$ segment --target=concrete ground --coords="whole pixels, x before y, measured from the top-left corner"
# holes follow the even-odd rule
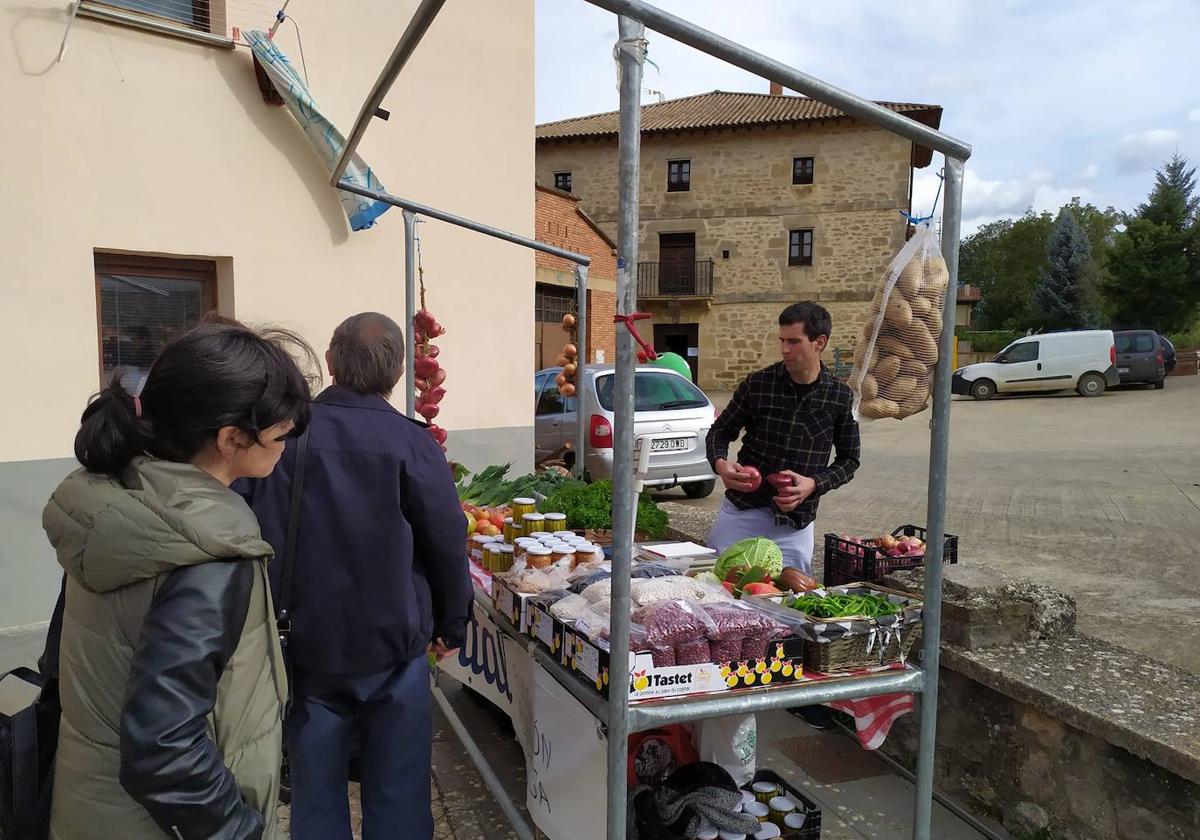
[[[956,397],[951,410],[951,459],[947,499],[948,531],[960,537],[960,562],[986,564],[1061,590],[1077,598],[1079,630],[1198,674],[1200,669],[1200,542],[1200,377],[1171,377],[1164,390],[1128,385],[1092,399],[1066,394],[1001,397],[984,403]],[[853,482],[823,499],[817,523],[818,556],[823,532],[877,534],[903,524],[925,525],[929,413],[904,420],[864,424],[862,466]],[[694,502],[675,489],[657,497],[715,512],[721,503],[721,493]],[[729,395],[713,396],[721,406]]]

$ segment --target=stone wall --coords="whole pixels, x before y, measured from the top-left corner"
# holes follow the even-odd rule
[[[796,300],[815,299],[830,309],[835,325],[830,347],[853,350],[870,299],[889,261],[905,242],[906,224],[897,210],[908,210],[911,144],[887,132],[847,121],[642,137],[639,261],[659,261],[659,233],[695,232],[697,260],[714,260],[714,292],[711,300],[644,300],[638,305],[660,323],[698,323],[700,385],[712,389],[730,389],[749,371],[778,360],[776,334],[778,312]],[[611,237],[616,237],[617,201],[616,139],[538,142],[536,168],[538,183],[552,183],[554,172],[571,171],[573,189],[586,213]],[[787,266],[789,229],[813,228],[813,266]],[[686,192],[667,193],[667,161],[685,158],[691,161],[691,189]],[[814,156],[814,185],[791,185],[792,158]],[[643,335],[653,335],[653,323],[646,323]]]

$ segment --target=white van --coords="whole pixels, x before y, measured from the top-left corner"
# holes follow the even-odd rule
[[[1099,396],[1108,387],[1116,386],[1119,380],[1113,331],[1109,330],[1093,330],[1050,333],[1025,336],[1015,341],[988,362],[969,365],[955,371],[952,378],[952,393],[960,395],[969,395],[979,400],[986,400],[999,393],[1061,390],[1073,388],[1082,396]]]

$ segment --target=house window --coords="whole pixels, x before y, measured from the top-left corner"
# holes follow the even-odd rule
[[[95,269],[102,381],[107,382],[115,370],[123,368],[122,383],[129,389],[137,389],[158,353],[166,343],[195,326],[216,304],[216,271],[214,263],[207,261],[95,253]]]
[[[795,157],[793,161],[792,183],[795,185],[814,184],[814,157]]]
[[[554,175],[554,187],[559,190],[566,192],[572,192],[572,172],[556,172]]]
[[[690,160],[676,160],[668,162],[668,178],[667,191],[670,192],[690,191]]]
[[[575,289],[568,287],[562,287],[549,284],[537,283],[535,291],[535,320],[544,323],[557,323],[562,321],[563,316],[574,311],[576,298]]]
[[[211,0],[92,0],[95,5],[113,7],[173,21],[202,32],[211,32],[212,18],[210,12]]]
[[[789,230],[789,243],[788,266],[811,266],[813,259],[813,229],[808,229]]]

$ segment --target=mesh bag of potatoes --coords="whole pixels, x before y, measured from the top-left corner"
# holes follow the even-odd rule
[[[940,238],[929,222],[924,222],[891,263],[872,302],[854,358],[854,367],[849,383],[855,394],[854,409],[858,419],[904,418],[921,412],[929,406],[932,382],[943,324],[943,308],[950,275],[940,249]]]

